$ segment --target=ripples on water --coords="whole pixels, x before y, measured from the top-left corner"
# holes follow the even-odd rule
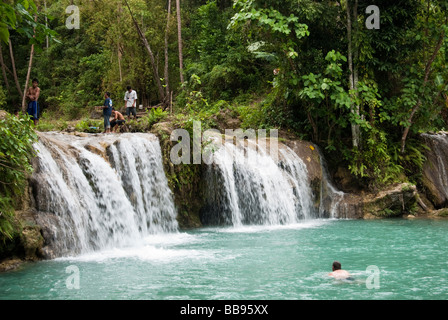
[[[287,226],[251,226],[235,228],[209,228],[186,232],[149,236],[131,247],[118,248],[24,265],[20,270],[0,274],[0,299],[201,299],[205,300],[226,299],[268,299],[283,300],[304,299],[446,299],[448,295],[448,264],[446,256],[448,221],[413,221],[396,220],[366,221],[314,220]],[[341,261],[343,267],[353,275],[354,281],[343,281],[330,278],[331,264],[335,259]],[[80,269],[80,290],[68,290],[66,284],[66,268],[73,265]],[[380,272],[380,288],[371,290],[365,287],[370,274],[365,269],[371,265],[378,265]]]

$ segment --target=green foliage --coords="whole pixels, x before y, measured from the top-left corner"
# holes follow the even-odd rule
[[[42,132],[46,132],[55,131],[59,130],[58,126],[53,122],[49,122],[40,120],[37,126],[36,125],[36,130]]]
[[[2,108],[3,110],[7,103],[7,94],[5,90],[1,85],[0,87],[0,111]]]
[[[343,129],[347,127],[348,123],[356,121],[353,114],[349,112],[352,102],[351,95],[343,84],[343,74],[342,63],[347,61],[346,57],[339,53],[332,50],[326,55],[325,59],[327,65],[323,74],[316,74],[312,73],[302,76],[302,90],[299,91],[298,96],[301,100],[306,112],[308,118],[312,124],[313,128],[313,137],[315,141],[319,142],[321,131],[327,132],[327,150],[332,151],[342,147],[336,142],[341,139],[337,135],[333,135],[333,128]],[[327,126],[322,129],[319,124],[322,118]],[[336,133],[343,134],[341,131]]]
[[[169,114],[168,111],[165,111],[161,108],[154,108],[149,111],[147,111],[145,116],[143,117],[143,121],[147,123],[150,129],[155,123],[162,121],[167,118]]]
[[[258,22],[258,26],[266,29],[270,32],[278,33],[286,35],[290,35],[291,33],[295,33],[296,38],[299,39],[309,35],[307,24],[299,23],[299,18],[292,14],[286,16],[274,8],[260,8],[252,1],[240,1],[238,0],[234,2],[236,7],[240,7],[240,11],[234,15],[228,27],[233,27],[239,23],[244,23],[248,20]],[[291,50],[287,53],[289,57],[297,56],[297,53]]]
[[[4,239],[12,237],[13,227],[13,204],[16,197],[22,194],[25,181],[27,176],[32,170],[30,159],[34,154],[33,143],[37,141],[37,136],[33,129],[33,125],[28,115],[19,114],[19,118],[8,114],[3,120],[0,120],[0,214],[0,238]]]
[[[39,22],[38,16],[43,19],[46,15],[38,11],[38,8],[33,0],[20,0],[13,3],[15,4],[9,4],[3,1],[0,4],[0,41],[7,43],[9,42],[10,34],[10,29],[14,30],[29,39],[30,44],[43,42],[46,36],[51,37],[51,38],[57,35],[54,31],[50,29],[44,24]]]
[[[374,188],[396,181],[417,180],[424,158],[424,147],[416,141],[419,133],[447,128],[446,94],[448,89],[447,48],[446,36],[448,32],[446,0],[419,0],[404,2],[381,0],[374,1],[381,9],[381,30],[369,30],[365,28],[367,2],[358,1],[358,19],[352,19],[352,56],[348,53],[346,5],[354,10],[354,1],[270,0],[201,1],[185,0],[181,4],[185,83],[179,84],[179,63],[175,5],[167,22],[166,0],[131,0],[130,5],[154,52],[158,69],[163,70],[165,61],[163,57],[166,26],[168,22],[169,80],[174,99],[175,125],[192,131],[194,121],[201,121],[203,129],[214,128],[224,124],[229,117],[239,117],[244,129],[273,128],[286,129],[318,144],[335,166],[346,166],[366,186]],[[91,124],[88,119],[93,106],[102,105],[104,91],[111,91],[114,106],[121,109],[125,87],[130,84],[139,94],[139,103],[148,106],[160,103],[149,58],[127,10],[120,0],[79,1],[82,21],[80,30],[68,30],[65,26],[67,0],[48,1],[47,17],[54,16],[48,27],[58,33],[62,43],[54,42],[51,34],[49,49],[42,43],[49,31],[41,28],[44,16],[39,12],[36,39],[31,38],[36,3],[30,0],[19,0],[0,3],[0,38],[9,32],[14,48],[20,84],[26,75],[30,43],[36,42],[36,52],[31,76],[39,78],[42,93],[39,102],[45,111],[37,130],[63,130],[71,119],[78,119],[77,130],[91,132],[90,127],[102,127],[102,120]],[[167,114],[157,109],[147,114],[139,121],[127,121],[129,131],[148,131],[154,123],[167,119]],[[4,82],[0,88],[0,106],[11,109],[20,105],[21,100],[10,78],[8,95]],[[400,154],[401,136],[405,128],[410,128],[406,154]],[[360,145],[353,149],[352,126],[360,129]],[[358,80],[353,91],[347,79],[355,72]],[[13,62],[3,49],[5,63],[11,71]],[[348,68],[349,57],[353,57],[353,68]],[[441,38],[442,44],[431,61]],[[419,107],[411,120],[413,109]]]
[[[374,127],[367,131],[367,135],[364,135],[365,142],[364,147],[361,151],[353,148],[347,160],[351,162],[348,167],[352,174],[365,182],[370,189],[377,190],[380,188],[396,182],[402,182],[403,176],[403,167],[397,162],[392,159],[389,153],[388,139],[386,133],[378,130],[378,129]]]
[[[399,163],[403,168],[403,173],[408,177],[409,181],[415,184],[419,181],[422,175],[422,170],[426,160],[425,152],[430,150],[423,142],[418,139],[409,139],[407,143],[407,151],[404,155],[400,151],[398,145],[392,145],[389,150],[389,153],[395,163]]]
[[[7,239],[12,239],[14,235],[15,231],[14,212],[12,201],[10,197],[4,197],[0,195],[0,242],[5,243]]]
[[[99,120],[89,119],[87,118],[77,122],[75,126],[75,130],[80,132],[91,133],[98,133],[104,131],[104,122],[103,120]]]
[[[69,125],[70,124],[66,121],[62,120],[52,120],[47,118],[44,113],[44,115],[39,120],[39,122],[37,126],[36,125],[36,130],[41,132],[58,131],[63,131],[67,129]]]
[[[261,81],[265,74],[265,70],[257,65],[257,58],[249,51],[245,35],[227,28],[230,19],[234,12],[231,7],[223,9],[219,8],[218,1],[209,1],[208,3],[199,7],[196,13],[191,14],[191,26],[185,30],[185,37],[190,45],[185,49],[185,71],[187,80],[197,75],[201,80],[200,86],[204,98],[212,100],[230,100],[247,90],[256,90],[266,84]]]
[[[238,104],[236,109],[242,122],[241,127],[244,129],[272,129],[276,127],[288,127],[287,118],[281,108],[275,106],[276,103],[274,95],[269,95],[258,101],[247,104]]]

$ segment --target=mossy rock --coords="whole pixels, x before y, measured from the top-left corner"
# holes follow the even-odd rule
[[[417,191],[415,185],[404,183],[406,184],[397,185],[387,190],[383,190],[376,195],[367,196],[364,200],[363,207],[364,215],[368,217],[373,216],[381,218],[388,218],[399,217],[406,213],[410,213],[414,211],[417,201]]]
[[[38,260],[42,255],[42,248],[44,244],[44,239],[40,231],[40,227],[36,226],[29,226],[24,227],[22,231],[21,238],[21,242],[24,249],[25,257],[26,260]]]
[[[171,132],[175,129],[171,122],[160,122],[153,126],[151,132],[159,138],[162,154],[162,159],[165,172],[168,180],[168,184],[174,196],[174,200],[178,213],[177,220],[181,229],[188,229],[201,227],[199,212],[203,204],[201,188],[202,165],[186,165],[188,164],[173,165],[170,159],[171,150],[174,142],[170,141]]]
[[[444,209],[439,209],[441,210],[434,211],[433,215],[437,217],[439,217],[448,218],[448,208],[442,208]]]
[[[19,268],[23,263],[24,261],[20,259],[16,258],[10,258],[9,259],[5,259],[5,260],[0,262],[0,272],[6,272],[11,270],[15,270]]]

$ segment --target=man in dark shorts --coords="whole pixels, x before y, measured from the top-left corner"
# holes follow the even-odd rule
[[[135,90],[133,90],[131,86],[128,86],[125,95],[124,99],[125,101],[126,114],[128,118],[129,121],[130,119],[131,113],[134,117],[135,120],[136,118],[136,108],[137,94]]]
[[[38,80],[33,78],[32,83],[32,87],[28,88],[28,89],[26,93],[26,98],[29,100],[27,108],[27,113],[32,117],[30,118],[34,121],[34,125],[37,125],[39,117],[38,118],[39,113],[39,109],[38,100],[40,93],[40,89],[38,86]]]
[[[121,113],[117,111],[113,108],[112,111],[112,115],[113,119],[110,124],[113,132],[115,133],[117,131],[118,127],[124,125],[126,121],[125,121],[124,117]]]
[[[110,118],[112,113],[113,103],[111,99],[110,98],[110,94],[111,93],[107,92],[105,94],[105,101],[103,106],[98,108],[104,109],[103,110],[104,122],[104,126],[105,130],[104,133],[110,133],[111,124],[110,123]]]

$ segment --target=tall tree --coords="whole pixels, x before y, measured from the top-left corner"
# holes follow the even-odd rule
[[[122,34],[118,35],[117,46],[117,54],[119,71],[119,75],[120,83],[123,81],[122,70],[121,62],[122,58],[121,47],[120,48],[121,39],[121,35]],[[118,10],[117,24],[120,25],[121,15],[122,10],[121,3],[122,2],[118,2]]]
[[[10,95],[10,90],[9,83],[6,72],[6,66],[4,62],[2,48],[1,40],[0,42],[0,61],[3,77],[5,84],[6,87],[9,95]]]
[[[349,83],[350,89],[353,95],[357,95],[358,85],[359,80],[358,69],[357,63],[358,49],[353,40],[355,34],[357,30],[358,18],[358,0],[356,0],[352,8],[352,4],[350,0],[346,0],[347,29],[348,49],[348,64],[350,73],[349,78]],[[359,105],[355,105],[352,103],[350,112],[355,116],[352,120],[351,126],[352,134],[352,143],[354,148],[358,148],[360,145],[361,136],[359,124],[356,123],[356,119],[360,117],[360,109]],[[353,19],[352,16],[352,10],[353,8]],[[358,99],[352,99],[356,101]],[[353,31],[353,26],[355,27]]]
[[[34,54],[35,45],[36,44],[32,43],[30,53],[29,63],[26,78],[23,92],[22,99],[22,105],[21,103],[22,108],[22,112],[25,113],[26,111],[26,94],[28,85],[30,78],[32,65]],[[37,12],[35,15],[35,22],[37,22]],[[34,28],[34,33],[33,38],[35,38],[35,30]]]
[[[168,0],[167,22],[166,26],[165,37],[165,49],[164,47],[165,53],[165,63],[164,70],[165,84],[165,88],[166,96],[169,97],[170,95],[169,74],[169,63],[168,42],[169,30],[170,22],[171,4],[171,0]]]
[[[179,59],[179,64],[180,80],[183,85],[184,82],[183,59],[183,54],[182,33],[181,12],[180,0],[176,0],[177,21],[178,31],[178,39]]]
[[[23,95],[19,82],[16,69],[15,62],[14,54],[12,44],[12,42],[10,38],[8,42],[9,48],[10,57],[12,68],[13,76],[16,87],[21,99],[23,99]]]
[[[156,84],[158,88],[159,96],[163,104],[166,104],[168,99],[163,88],[160,78],[156,61],[153,52],[145,35],[142,31],[137,22],[127,1],[128,0],[125,0],[126,6],[128,7],[131,17],[139,35],[144,45],[147,50],[150,57],[151,64],[153,71]]]
[[[413,93],[415,98],[408,101],[413,102],[409,109],[409,113],[403,126],[404,127],[401,139],[401,153],[404,154],[406,150],[406,144],[411,128],[414,123],[416,114],[421,110],[425,103],[430,105],[434,104],[434,96],[436,100],[442,94],[446,84],[446,79],[441,81],[445,84],[440,86],[443,89],[437,89],[436,81],[437,77],[434,74],[437,69],[446,71],[446,57],[437,63],[436,62],[442,51],[443,54],[444,46],[447,42],[448,28],[448,3],[445,1],[437,1],[427,0],[427,4],[422,0],[422,7],[426,7],[426,13],[421,9],[421,15],[416,20],[421,22],[418,24],[415,37],[423,42],[421,54],[417,54],[417,61],[411,66],[411,70],[419,70],[411,82],[416,89],[407,90]],[[444,78],[439,72],[439,78]],[[417,85],[415,81],[420,81]]]
[[[427,87],[429,79],[432,69],[432,66],[435,61],[445,39],[445,33],[444,29],[441,33],[433,51],[433,52],[428,60],[425,64],[423,84],[423,87]],[[404,129],[401,141],[401,153],[405,152],[406,145],[406,141],[415,115],[419,110],[422,105],[422,101],[420,97],[417,102],[413,108],[407,120],[408,125]],[[448,22],[448,17],[445,21],[446,25]]]

